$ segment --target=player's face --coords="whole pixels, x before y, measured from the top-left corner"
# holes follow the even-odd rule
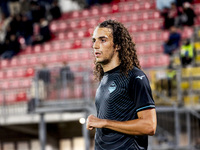
[[[117,58],[118,57],[116,48],[114,48],[113,37],[112,33],[112,29],[108,28],[101,28],[97,27],[94,31],[93,36],[93,43],[94,55],[97,63],[99,63],[103,65],[105,65],[111,62],[112,62],[112,60]]]

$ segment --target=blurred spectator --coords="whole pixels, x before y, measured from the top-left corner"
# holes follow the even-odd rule
[[[57,19],[61,17],[61,11],[59,6],[58,5],[58,1],[56,0],[54,0],[52,4],[50,9],[50,13],[52,17],[52,19]]]
[[[10,13],[8,7],[8,0],[0,0],[0,2],[1,12],[5,14],[5,17],[9,17]]]
[[[4,14],[5,13],[0,13],[0,42],[1,44],[5,42],[5,38],[8,25],[9,26],[11,19],[11,17],[7,17],[7,19]]]
[[[60,78],[63,86],[66,82],[68,88],[69,86],[72,90],[74,86],[74,74],[70,69],[70,68],[67,63],[68,62],[63,62],[63,67],[61,67],[60,72]]]
[[[31,19],[30,5],[30,1],[28,0],[20,0],[21,12],[22,15],[27,15],[29,20],[30,19]]]
[[[18,14],[18,15],[13,16],[11,21],[10,24],[11,31],[12,33],[17,35],[18,37],[20,35],[20,31],[21,19],[21,15]]]
[[[23,14],[21,23],[20,28],[20,34],[23,38],[24,37],[26,45],[31,45],[32,43],[33,29],[33,25],[32,21],[28,19],[27,15],[24,15]]]
[[[178,33],[177,28],[174,26],[170,28],[170,34],[168,39],[164,44],[164,53],[170,55],[172,55],[175,50],[179,48],[180,45],[181,35],[182,34]]]
[[[191,64],[194,58],[194,49],[193,44],[189,41],[191,40],[188,39],[184,40],[180,50],[181,50],[181,63],[183,67],[185,67],[190,64]]]
[[[177,7],[183,7],[183,4],[186,2],[192,3],[194,1],[192,0],[176,0],[176,3]]]
[[[20,44],[15,34],[11,34],[10,37],[10,39],[8,40],[6,40],[5,51],[1,56],[3,59],[10,59],[14,56],[19,53],[20,49]]]
[[[21,9],[19,0],[7,0],[9,1],[8,5],[9,4],[10,15],[13,16],[19,14],[20,14]]]
[[[48,69],[46,64],[44,63],[43,63],[41,68],[38,72],[38,79],[44,82],[46,85],[50,83],[51,74],[50,73],[49,69]]]
[[[171,97],[172,96],[172,92],[175,88],[176,90],[176,83],[175,85],[176,79],[176,72],[174,68],[173,68],[171,63],[168,67],[167,72],[167,81],[168,85],[167,83],[168,87],[167,85],[168,92],[168,96]]]
[[[45,7],[44,7],[40,5],[35,1],[31,1],[30,6],[31,11],[31,15],[33,23],[39,23],[39,22],[41,18],[45,18],[46,12],[46,11]]]
[[[99,4],[99,0],[86,0],[86,7],[89,8],[93,5]]]
[[[176,25],[177,23],[176,17],[178,16],[178,11],[175,3],[171,3],[171,7],[169,8],[165,7],[162,11],[161,14],[164,18],[164,29],[169,29],[171,27]]]
[[[166,8],[170,9],[169,8],[171,7],[171,3],[175,2],[175,0],[156,0],[156,8],[161,11]]]
[[[35,82],[38,82],[39,86],[40,84],[39,90],[40,96],[39,94],[40,99],[46,99],[48,94],[48,91],[51,79],[51,74],[49,69],[48,69],[46,64],[44,64],[46,63],[42,64],[42,66],[40,70],[38,70],[37,79],[39,79]]]
[[[196,16],[196,15],[190,4],[191,3],[185,2],[183,5],[183,10],[187,18],[185,22],[184,21],[184,25],[193,26],[194,24],[194,20]]]
[[[32,42],[33,45],[38,44],[40,44],[50,40],[51,38],[51,33],[49,28],[49,24],[47,20],[45,18],[41,18],[40,20],[40,24],[39,35],[36,35],[33,40],[33,44]]]

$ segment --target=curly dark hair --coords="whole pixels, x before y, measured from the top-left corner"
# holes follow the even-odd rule
[[[123,74],[128,75],[128,71],[132,69],[133,69],[134,66],[140,69],[141,67],[138,60],[135,47],[135,43],[133,43],[132,39],[128,31],[124,26],[123,24],[115,20],[106,20],[98,25],[97,27],[102,28],[108,28],[112,29],[114,48],[117,44],[120,48],[119,53],[119,58],[121,62],[120,65],[120,70]],[[103,68],[102,68],[101,64],[95,62],[94,60],[95,68],[94,66],[94,71],[95,79],[99,80],[99,82],[102,78],[104,74]]]

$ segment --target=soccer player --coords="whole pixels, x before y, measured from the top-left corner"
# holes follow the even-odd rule
[[[154,135],[156,129],[157,123],[155,107],[154,101],[152,97],[151,89],[146,75],[141,71],[134,44],[130,35],[126,28],[119,22],[112,20],[106,20],[98,25],[95,29],[93,35],[93,45],[95,60],[95,66],[94,73],[96,77],[100,81],[99,86],[96,92],[95,102],[97,111],[97,117],[93,115],[88,116],[87,121],[87,129],[91,130],[96,128],[95,139],[95,150],[146,150],[148,146],[148,135]]]

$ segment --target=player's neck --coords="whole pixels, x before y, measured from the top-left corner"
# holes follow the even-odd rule
[[[107,64],[102,65],[104,72],[110,71],[111,70],[115,68],[120,65],[120,61],[118,60],[114,60],[116,61],[112,61]]]

